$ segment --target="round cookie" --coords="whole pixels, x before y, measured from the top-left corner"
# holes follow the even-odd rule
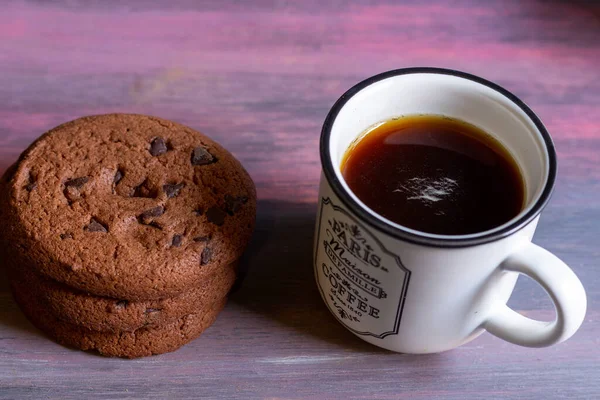
[[[256,210],[256,194],[253,182],[240,163],[225,149],[204,135],[182,125],[157,118],[138,115],[112,114],[81,118],[58,127],[43,135],[24,152],[15,166],[6,172],[0,195],[0,219],[5,225],[0,235],[0,245],[8,249],[9,257],[18,258],[20,263],[33,266],[42,274],[85,292],[101,296],[140,301],[174,296],[196,286],[214,270],[234,262],[240,257],[252,234]]]
[[[43,277],[27,268],[13,269],[9,272],[11,280],[21,287],[27,287],[30,292],[37,295],[46,310],[59,320],[96,331],[107,332],[133,331],[145,327],[153,327],[170,323],[186,315],[194,313],[226,297],[236,278],[236,265],[233,264],[212,274],[198,287],[174,297],[155,300],[133,302],[129,301],[91,295],[73,290],[65,285]]]
[[[58,320],[48,313],[27,287],[21,287],[17,282],[11,282],[13,295],[24,313],[35,326],[59,343],[63,345],[87,351],[91,350],[96,351],[105,356],[129,358],[134,358],[160,354],[173,351],[196,338],[214,322],[226,303],[226,299],[222,299],[193,314],[187,315],[173,322],[156,327],[144,328],[129,332],[112,333],[94,331]]]

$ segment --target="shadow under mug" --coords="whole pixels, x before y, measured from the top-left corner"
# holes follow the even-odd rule
[[[470,341],[486,330],[500,338],[522,346],[542,347],[561,342],[574,334],[583,321],[586,310],[586,296],[582,284],[570,268],[555,256],[531,242],[541,212],[551,195],[556,175],[556,156],[551,138],[538,117],[517,97],[495,84],[470,74],[438,68],[410,68],[390,71],[370,78],[354,86],[335,103],[323,126],[320,146],[322,169],[314,250],[314,273],[322,298],[333,315],[349,330],[366,341],[386,349],[407,353],[429,353],[449,350]],[[340,168],[342,158],[351,143],[371,126],[395,117],[416,114],[434,114],[452,117],[471,123],[492,135],[510,151],[520,168],[525,184],[526,206],[515,218],[496,228],[480,233],[454,236],[430,234],[403,227],[376,214],[355,196],[343,179]],[[541,285],[551,297],[557,312],[554,321],[546,322],[529,319],[506,306],[519,274],[525,274]]]

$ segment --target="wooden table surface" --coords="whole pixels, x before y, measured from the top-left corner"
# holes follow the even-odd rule
[[[34,138],[59,123],[88,114],[127,112],[151,114],[178,121],[211,135],[237,155],[257,182],[259,201],[258,228],[244,263],[250,271],[242,289],[233,295],[217,322],[198,339],[174,353],[137,360],[108,359],[62,347],[47,339],[24,318],[10,296],[6,283],[0,284],[0,399],[74,398],[321,398],[326,399],[383,398],[465,399],[494,398],[542,399],[559,398],[600,399],[600,3],[592,1],[353,1],[158,1],[134,2],[61,0],[48,1],[3,2],[0,6],[0,170],[4,170]],[[547,349],[528,349],[511,345],[487,334],[456,350],[436,355],[403,355],[380,350],[353,336],[334,320],[322,303],[312,277],[311,252],[319,172],[318,142],[321,125],[332,103],[349,87],[372,74],[405,66],[439,66],[464,70],[494,80],[518,95],[538,113],[554,137],[559,157],[559,178],[553,198],[543,214],[534,241],[558,255],[574,269],[587,289],[589,308],[581,330],[567,342]],[[521,279],[509,304],[533,318],[553,318],[552,304],[543,291],[530,281]]]

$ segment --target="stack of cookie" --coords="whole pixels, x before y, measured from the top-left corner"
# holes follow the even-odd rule
[[[33,143],[5,174],[0,185],[0,220],[4,226],[0,233],[2,264],[7,271],[15,299],[29,319],[39,328],[60,343],[85,350],[95,350],[106,356],[137,357],[172,351],[193,339],[214,322],[236,277],[236,265],[252,234],[255,219],[256,195],[252,180],[237,160],[217,143],[190,128],[162,119],[137,115],[112,114],[79,119],[55,128]]]

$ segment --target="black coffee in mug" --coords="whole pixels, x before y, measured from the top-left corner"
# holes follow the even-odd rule
[[[397,118],[382,123],[369,130],[351,145],[344,156],[341,168],[344,179],[354,194],[368,207],[385,218],[408,228],[428,233],[446,235],[461,235],[481,232],[495,228],[511,220],[522,210],[524,203],[524,184],[517,164],[508,151],[499,141],[477,127],[462,121],[438,115],[421,115]]]

